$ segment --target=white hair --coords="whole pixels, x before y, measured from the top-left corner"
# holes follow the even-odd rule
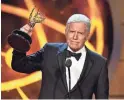
[[[66,27],[69,23],[76,22],[84,22],[82,23],[86,24],[88,31],[90,31],[90,25],[91,27],[90,19],[86,16],[82,14],[74,14],[67,20]]]

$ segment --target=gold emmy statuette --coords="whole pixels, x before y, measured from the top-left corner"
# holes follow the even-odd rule
[[[34,12],[35,8],[36,7],[34,7],[31,12],[29,16],[29,23],[28,23],[30,27],[29,31],[26,33],[22,31],[17,29],[13,31],[12,32],[8,37],[8,42],[11,47],[18,51],[23,52],[27,52],[30,48],[30,44],[32,43],[32,39],[31,38],[28,34],[30,32],[31,32],[36,23],[42,23],[45,19],[45,15],[41,13],[38,11],[36,13]]]
[[[42,12],[41,14],[38,10],[34,15],[33,17],[33,13],[35,9],[36,8],[33,8],[30,14],[29,19],[29,25],[32,29],[34,27],[36,23],[41,23],[45,20],[45,16]]]

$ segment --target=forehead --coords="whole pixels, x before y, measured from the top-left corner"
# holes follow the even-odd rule
[[[86,24],[82,22],[71,22],[73,23],[69,23],[69,27],[70,29],[79,30],[85,30],[86,28]]]

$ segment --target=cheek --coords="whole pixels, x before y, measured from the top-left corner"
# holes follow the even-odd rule
[[[86,39],[85,37],[80,37],[79,40],[80,45],[85,44],[83,43],[87,40]]]
[[[80,36],[79,39],[80,42],[82,42],[86,40],[85,36]]]
[[[66,39],[69,40],[73,37],[72,34],[68,34],[70,33],[66,34]]]

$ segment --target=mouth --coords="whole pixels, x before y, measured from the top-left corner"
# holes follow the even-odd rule
[[[76,44],[78,44],[80,42],[72,41],[71,42],[71,43]]]

